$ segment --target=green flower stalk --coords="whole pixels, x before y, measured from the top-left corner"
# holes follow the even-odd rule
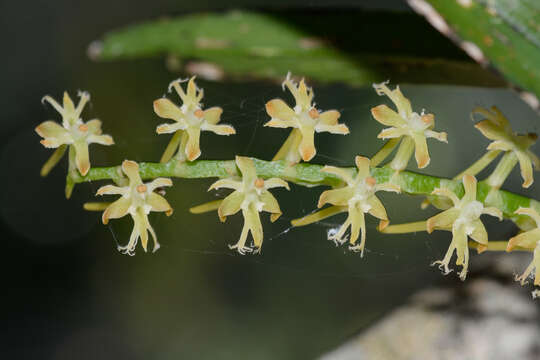
[[[274,196],[267,190],[278,187],[283,187],[290,191],[287,181],[277,178],[272,178],[265,180],[257,176],[256,170],[252,159],[246,157],[236,156],[236,164],[242,175],[241,180],[236,180],[231,178],[218,180],[210,186],[209,190],[224,188],[235,190],[223,200],[218,209],[218,216],[223,223],[227,216],[233,215],[241,210],[244,218],[244,224],[239,241],[234,245],[229,245],[230,249],[236,249],[239,253],[243,255],[250,252],[259,253],[261,249],[263,240],[263,231],[259,213],[263,211],[271,213],[270,219],[273,223],[280,217],[282,213],[278,203]],[[246,245],[247,237],[250,231],[253,239],[253,246]]]
[[[461,199],[452,191],[444,187],[433,190],[432,194],[449,198],[453,202],[453,207],[428,219],[426,223],[428,233],[432,233],[435,230],[444,230],[452,232],[452,240],[444,259],[433,263],[433,265],[438,264],[445,275],[451,272],[449,267],[452,256],[455,250],[457,256],[456,265],[462,266],[462,270],[459,275],[461,280],[465,280],[468,270],[469,250],[467,237],[471,237],[471,239],[482,245],[488,245],[488,234],[479,217],[483,214],[488,214],[497,217],[501,220],[503,215],[501,211],[494,207],[484,207],[483,203],[477,200],[477,181],[475,177],[471,175],[465,175],[462,182],[465,190],[465,194]]]
[[[279,99],[270,100],[266,105],[266,110],[271,119],[264,126],[280,128],[294,128],[286,141],[276,155],[273,160],[277,160],[286,159],[289,163],[294,164],[298,163],[301,159],[304,161],[309,161],[315,156],[316,152],[314,137],[315,132],[329,132],[333,134],[340,134],[345,135],[349,133],[349,129],[346,125],[338,123],[340,113],[335,110],[326,111],[321,113],[315,106],[313,102],[314,93],[312,89],[306,86],[303,78],[298,85],[291,79],[291,75],[289,72],[286,78],[282,85],[283,89],[287,87],[292,94],[296,102],[294,108],[289,107],[283,100]]]
[[[141,239],[141,244],[145,252],[147,251],[148,235],[149,231],[154,241],[153,252],[157,251],[160,247],[154,230],[150,224],[148,219],[148,215],[151,211],[158,212],[165,212],[168,217],[174,211],[165,198],[154,192],[156,189],[167,186],[172,186],[172,181],[167,178],[157,178],[151,182],[147,183],[143,183],[139,172],[139,165],[133,161],[125,160],[122,164],[121,170],[128,178],[129,182],[127,186],[123,187],[108,185],[99,188],[96,195],[111,195],[116,194],[122,196],[107,207],[102,214],[102,220],[103,224],[108,224],[109,220],[123,217],[128,214],[133,218],[134,226],[128,244],[124,246],[119,246],[118,250],[125,254],[134,255],[137,243],[139,238]]]
[[[220,135],[231,135],[236,133],[234,128],[229,125],[218,125],[223,110],[219,107],[213,107],[203,111],[201,101],[203,97],[203,89],[198,89],[194,81],[195,77],[189,79],[186,93],[180,85],[184,80],[174,80],[169,86],[169,93],[173,87],[184,103],[179,107],[167,98],[162,98],[154,101],[153,105],[155,113],[162,118],[174,120],[174,124],[161,124],[155,129],[158,134],[174,133],[173,137],[170,142],[161,159],[161,162],[167,162],[176,152],[178,160],[183,161],[187,160],[192,161],[196,159],[201,155],[200,144],[200,135],[201,131],[210,131]]]
[[[100,120],[94,119],[84,123],[80,117],[86,103],[89,101],[90,97],[88,93],[84,92],[79,93],[80,100],[76,107],[67,92],[64,92],[63,101],[63,107],[58,102],[48,95],[44,97],[42,101],[46,101],[52,105],[62,116],[62,126],[53,121],[45,121],[35,128],[36,133],[42,137],[41,144],[48,148],[57,148],[57,149],[43,167],[41,173],[44,177],[56,165],[66,151],[66,146],[70,148],[70,152],[74,151],[74,160],[75,164],[71,164],[70,158],[70,168],[75,165],[82,176],[86,175],[90,169],[89,151],[88,148],[89,144],[96,143],[104,145],[110,145],[114,144],[113,138],[108,135],[102,135],[101,124]]]
[[[397,112],[384,105],[380,105],[371,109],[371,113],[376,120],[389,128],[384,129],[379,133],[378,138],[385,139],[399,139],[402,141],[392,141],[392,147],[396,146],[399,142],[399,147],[395,156],[390,165],[393,170],[400,171],[405,169],[414,151],[417,164],[419,168],[425,168],[430,162],[430,158],[426,138],[434,138],[442,142],[447,142],[447,134],[444,132],[436,132],[432,130],[435,124],[433,114],[416,113],[412,111],[411,103],[401,92],[398,85],[394,90],[390,90],[385,83],[372,84],[378,95],[384,95],[388,96],[397,108]],[[382,148],[386,155],[389,155],[388,149]]]

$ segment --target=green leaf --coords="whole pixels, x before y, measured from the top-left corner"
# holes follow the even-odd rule
[[[168,56],[170,64],[183,64],[189,72],[216,79],[226,76],[237,78],[251,77],[276,79],[281,78],[289,71],[323,82],[342,82],[354,85],[366,84],[387,79],[400,82],[465,84],[470,85],[497,86],[504,84],[501,79],[467,60],[463,53],[442,36],[431,30],[420,17],[411,14],[373,13],[332,14],[270,15],[235,11],[227,14],[207,14],[191,15],[173,19],[156,21],[134,26],[107,34],[101,42],[94,42],[89,49],[90,56],[100,60]]]
[[[437,25],[436,27],[455,41],[480,63],[492,65],[516,85],[534,94],[536,98],[528,102],[537,108],[540,91],[540,2],[536,0],[509,1],[505,0],[464,0],[460,1],[448,0],[410,0],[409,3],[420,13],[426,16],[429,21]],[[442,16],[451,28],[442,25],[437,16]]]

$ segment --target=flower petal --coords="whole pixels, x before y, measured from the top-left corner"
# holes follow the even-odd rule
[[[522,215],[527,215],[533,219],[538,227],[540,227],[540,215],[537,211],[532,208],[527,208],[519,207],[515,212],[515,214]]]
[[[462,181],[465,191],[465,193],[462,199],[462,201],[470,202],[476,200],[477,188],[477,181],[475,177],[469,174],[465,174],[462,179]]]
[[[344,124],[330,125],[321,124],[319,123],[314,128],[317,133],[322,132],[326,132],[334,134],[346,135],[350,132],[348,127]]]
[[[224,110],[220,107],[214,107],[204,110],[204,115],[203,117],[205,121],[209,124],[214,125],[220,122],[220,117],[223,111]]]
[[[430,164],[430,158],[427,145],[426,139],[424,135],[413,134],[412,136],[415,143],[415,158],[419,169],[424,168]]]
[[[87,174],[90,168],[89,154],[88,149],[88,144],[83,140],[77,141],[73,143],[75,150],[75,159],[76,165],[79,171],[83,176]]]
[[[486,245],[488,242],[488,234],[481,220],[477,219],[472,222],[473,230],[473,232],[469,235],[472,239],[481,244]]]
[[[366,157],[359,156],[355,156],[355,163],[358,170],[357,177],[357,179],[364,179],[370,176],[370,159]]]
[[[412,113],[412,109],[410,101],[406,98],[405,98],[400,89],[398,85],[394,90],[390,90],[386,85],[386,83],[382,83],[378,84],[373,84],[373,88],[374,87],[378,95],[387,95],[396,106],[398,110],[399,115],[404,118],[409,118]]]
[[[239,191],[235,191],[228,195],[222,202],[218,209],[218,215],[221,221],[225,221],[225,218],[238,212],[241,208],[242,203],[245,197],[245,195]]]
[[[398,138],[403,136],[407,134],[406,130],[402,128],[390,127],[392,128],[387,128],[382,130],[377,136],[378,138],[383,139],[394,138]]]
[[[97,143],[103,145],[111,145],[115,144],[113,138],[109,135],[89,135],[86,140],[88,144],[95,143]]]
[[[301,156],[304,161],[310,161],[314,157],[316,153],[316,149],[314,143],[314,132],[315,132],[313,127],[306,126],[302,126],[299,128],[302,137],[299,148],[299,152]]]
[[[187,135],[188,133],[188,138],[186,146],[185,151],[186,156],[189,161],[192,161],[196,159],[201,155],[200,144],[199,145],[200,139],[200,127],[191,126],[186,129]]]
[[[260,196],[260,201],[264,204],[262,209],[263,211],[271,213],[271,221],[273,222],[277,220],[281,215],[282,213],[279,206],[278,202],[275,198],[270,192],[266,191],[267,192],[263,192]]]
[[[271,178],[264,181],[264,185],[265,189],[270,189],[278,187],[283,187],[287,189],[288,190],[290,190],[288,183],[286,181],[279,178]]]
[[[443,196],[449,198],[452,202],[454,206],[457,206],[460,202],[459,198],[453,192],[446,188],[437,188],[432,191],[431,195]]]
[[[294,110],[289,107],[283,100],[279,99],[273,99],[266,103],[265,107],[268,115],[272,117],[272,120],[291,121],[296,117]],[[280,126],[268,125],[265,124],[265,126],[279,127]]]
[[[437,132],[430,130],[425,130],[424,133],[425,137],[428,138],[434,138],[438,140],[439,141],[447,143],[447,133],[445,132]]]
[[[129,180],[130,186],[136,186],[142,184],[142,180],[139,173],[139,166],[136,162],[129,160],[124,160],[122,163],[122,171],[128,176]]]
[[[368,203],[371,207],[369,211],[368,212],[373,216],[381,220],[388,220],[388,217],[384,206],[380,200],[375,196],[373,194],[367,201]]]
[[[156,133],[160,134],[169,133],[173,133],[179,130],[184,130],[188,127],[187,126],[184,121],[180,121],[172,124],[167,124],[167,123],[159,125],[156,129]]]
[[[107,224],[110,219],[115,219],[120,218],[126,215],[131,204],[131,199],[125,197],[121,197],[106,208],[102,215],[102,220],[103,224]]]
[[[488,145],[487,150],[494,150],[509,151],[513,149],[513,147],[512,143],[509,142],[504,140],[495,140]]]
[[[345,169],[327,165],[322,168],[321,171],[324,172],[338,176],[340,178],[350,185],[354,182],[353,178],[351,174],[348,170]]]
[[[445,230],[449,230],[452,228],[452,224],[456,221],[460,214],[460,210],[453,208],[444,211],[430,218],[426,222],[426,228],[428,233],[432,233],[435,229]]]
[[[147,195],[146,199],[146,203],[151,206],[151,211],[158,212],[166,212],[166,215],[169,216],[172,214],[173,210],[172,208],[166,199],[157,193],[151,192]]]
[[[93,119],[85,123],[88,129],[88,132],[89,134],[100,135],[102,134],[101,125],[102,127],[102,122],[98,119]]]
[[[255,247],[259,249],[261,248],[263,240],[263,232],[262,225],[260,220],[259,213],[252,204],[247,210],[243,210],[244,220],[245,218],[245,224],[251,232],[254,244]]]
[[[291,120],[283,120],[275,118],[273,118],[269,121],[267,122],[262,126],[268,127],[281,128],[298,127],[295,121]]]
[[[325,191],[321,194],[317,205],[320,209],[324,204],[329,203],[334,205],[343,206],[348,206],[348,202],[354,194],[354,190],[349,187],[343,187],[345,188],[334,189]]]
[[[503,218],[503,214],[501,210],[495,207],[485,207],[482,212],[483,214],[487,214],[498,218],[501,222]]]
[[[244,183],[253,183],[257,177],[256,170],[254,163],[252,159],[248,157],[236,156],[235,161],[238,168],[240,169]]]
[[[521,233],[511,238],[508,242],[507,251],[511,251],[517,247],[528,249],[534,249],[537,245],[540,240],[540,229],[538,228],[532,230]]]
[[[534,180],[533,175],[533,171],[531,159],[527,155],[525,152],[519,151],[515,151],[516,155],[519,161],[521,175],[524,182],[523,181],[522,187],[527,188],[531,186]]]
[[[153,104],[154,111],[159,117],[179,121],[184,118],[184,115],[180,108],[177,106],[170,100],[166,98],[161,98],[154,101]]]
[[[405,125],[406,121],[397,113],[386,105],[380,105],[371,109],[371,112],[374,118],[380,123],[386,126],[399,127]]]
[[[35,128],[37,134],[44,138],[56,138],[60,140],[65,140],[67,141],[71,139],[69,132],[63,127],[57,123],[49,120],[42,123]]]
[[[338,123],[338,119],[340,118],[341,114],[336,110],[329,110],[319,114],[319,122],[320,124],[329,125],[337,125]]]
[[[241,182],[230,179],[220,179],[215,182],[209,187],[208,191],[212,190],[216,190],[220,188],[227,188],[231,189],[238,190],[242,188],[242,184]]]
[[[173,186],[172,180],[168,178],[157,178],[152,181],[146,184],[148,192],[152,192],[157,188],[169,186]]]
[[[223,135],[231,135],[236,133],[235,129],[232,126],[223,124],[224,125],[215,125],[203,123],[201,126],[201,130],[210,131],[216,133],[214,134]]]
[[[106,185],[101,187],[97,190],[96,195],[109,195],[118,194],[123,195],[129,192],[129,188],[127,187],[120,187],[112,185]]]

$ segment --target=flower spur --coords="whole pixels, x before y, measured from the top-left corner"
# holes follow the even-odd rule
[[[148,235],[149,231],[154,241],[153,252],[157,251],[160,247],[154,230],[150,224],[148,219],[148,215],[151,211],[158,212],[165,212],[168,217],[174,211],[165,198],[153,191],[164,186],[172,186],[172,181],[167,178],[158,178],[148,183],[143,183],[139,173],[139,166],[135,161],[124,160],[121,167],[123,173],[128,177],[128,185],[124,187],[119,187],[111,185],[107,185],[98,189],[96,195],[108,195],[117,194],[122,196],[106,208],[102,215],[102,220],[103,224],[107,224],[110,219],[120,218],[128,214],[133,218],[134,226],[129,241],[127,245],[117,247],[123,254],[134,255],[136,246],[139,238],[141,239],[141,244],[145,252],[147,251]]]
[[[349,129],[346,125],[338,123],[340,113],[335,110],[326,111],[321,113],[312,101],[314,96],[313,90],[307,87],[303,78],[297,85],[291,78],[291,74],[289,72],[282,86],[284,90],[286,86],[292,94],[296,102],[294,108],[289,107],[282,99],[273,99],[266,103],[266,110],[271,119],[264,126],[280,128],[293,128],[288,138],[276,155],[272,160],[278,160],[285,159],[290,163],[294,164],[299,162],[300,160],[309,161],[315,156],[316,152],[314,141],[314,133],[325,132],[345,135],[349,133]]]
[[[397,139],[392,146],[397,146],[399,141],[399,147],[395,156],[391,163],[391,168],[397,171],[401,171],[405,169],[414,151],[416,161],[419,168],[425,168],[430,162],[430,158],[426,138],[434,138],[442,142],[447,142],[447,134],[444,132],[436,132],[432,130],[435,124],[433,114],[420,114],[413,112],[410,101],[403,95],[398,85],[393,91],[389,89],[386,82],[382,83],[373,85],[378,95],[387,95],[397,108],[397,112],[391,109],[386,105],[380,105],[371,109],[371,113],[378,122],[390,127],[382,130],[378,135],[378,138],[385,139]]]
[[[61,105],[49,95],[43,97],[42,101],[46,101],[54,107],[56,111],[62,115],[62,125],[50,120],[42,123],[35,128],[36,133],[42,137],[41,144],[48,148],[58,148],[55,152],[42,168],[41,174],[44,176],[54,167],[63,155],[67,146],[74,150],[75,157],[75,165],[82,176],[86,175],[90,168],[89,152],[88,149],[89,144],[96,143],[104,145],[110,145],[114,144],[113,138],[108,135],[102,135],[101,124],[100,120],[94,119],[84,123],[80,117],[86,103],[91,99],[87,92],[79,92],[80,100],[76,107],[67,92],[64,92],[63,99],[63,105]],[[70,167],[73,165],[70,158]]]
[[[223,188],[233,189],[234,191],[224,199],[218,209],[218,216],[223,223],[227,216],[233,215],[241,210],[244,218],[244,224],[239,241],[234,245],[228,245],[232,249],[236,249],[239,253],[243,255],[250,252],[256,253],[260,252],[263,240],[263,230],[259,215],[259,212],[265,211],[270,213],[270,220],[273,222],[277,220],[282,213],[278,203],[274,196],[267,190],[278,187],[283,187],[289,190],[287,182],[278,178],[272,178],[265,180],[257,176],[255,166],[253,160],[247,157],[236,156],[236,164],[242,175],[241,181],[230,179],[221,179],[217,181],[210,186],[209,190]],[[253,247],[246,246],[247,238],[250,231],[253,239]]]
[[[154,101],[153,105],[155,113],[162,118],[174,120],[176,123],[168,124],[161,124],[155,129],[158,134],[174,133],[174,134],[161,159],[161,162],[167,162],[174,154],[177,150],[177,158],[182,161],[187,160],[192,161],[196,159],[201,155],[200,144],[200,135],[201,131],[210,131],[220,135],[230,135],[235,134],[235,129],[229,125],[218,125],[223,110],[219,107],[213,107],[203,111],[201,101],[203,97],[203,90],[197,88],[195,81],[195,77],[190,78],[185,93],[180,85],[184,80],[176,80],[170,83],[169,88],[169,93],[173,87],[181,99],[183,104],[179,107],[167,98],[162,98]]]
[[[468,174],[463,176],[462,180],[465,193],[461,199],[453,192],[446,188],[438,188],[433,191],[431,195],[443,196],[448,198],[454,203],[452,207],[428,219],[426,223],[427,232],[431,233],[435,230],[444,230],[452,232],[452,241],[443,260],[435,261],[432,265],[438,264],[445,275],[451,272],[449,264],[455,250],[457,256],[456,265],[462,266],[462,270],[459,275],[461,280],[465,280],[468,270],[469,250],[467,237],[471,237],[473,240],[482,245],[487,245],[488,241],[488,234],[480,218],[481,214],[486,214],[497,217],[502,221],[502,212],[498,209],[494,207],[484,207],[483,203],[477,200],[477,179],[473,176]]]

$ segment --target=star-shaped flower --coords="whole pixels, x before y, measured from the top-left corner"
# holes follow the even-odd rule
[[[228,135],[235,134],[235,129],[229,125],[218,125],[223,110],[219,107],[213,107],[203,111],[201,101],[203,97],[203,89],[198,89],[194,81],[195,77],[193,77],[189,80],[186,93],[179,84],[185,80],[174,80],[169,86],[169,91],[174,88],[182,100],[183,104],[179,107],[167,98],[162,98],[154,101],[153,105],[155,113],[162,118],[174,120],[176,123],[168,124],[161,124],[155,129],[158,134],[172,133],[179,134],[178,132],[182,131],[183,139],[178,138],[173,152],[178,145],[179,151],[178,155],[181,160],[184,155],[190,161],[197,159],[201,153],[199,141],[201,131],[210,131],[220,135]]]
[[[414,150],[417,164],[419,168],[425,168],[430,162],[430,158],[426,138],[434,138],[442,142],[447,142],[447,134],[444,132],[436,132],[432,130],[434,127],[434,115],[413,112],[410,101],[403,95],[398,86],[393,90],[390,90],[385,83],[372,84],[378,95],[384,95],[388,96],[397,108],[397,112],[384,105],[380,105],[371,109],[372,114],[375,119],[382,124],[390,127],[382,130],[379,134],[378,138],[386,139],[395,138],[401,138],[400,146],[396,155],[390,166],[395,170],[400,171],[405,169]]]
[[[515,165],[519,162],[521,174],[523,181],[522,187],[527,188],[533,183],[533,163],[536,170],[540,169],[540,159],[528,149],[537,141],[537,135],[533,133],[523,134],[518,134],[513,131],[507,118],[503,115],[499,109],[494,106],[490,110],[478,107],[472,111],[482,115],[486,118],[474,125],[484,136],[492,141],[487,148],[489,150],[498,150],[506,152],[505,157],[500,161],[499,165],[487,181],[492,186],[499,188],[502,184]]]
[[[36,133],[45,139],[40,141],[46,148],[57,148],[63,145],[68,145],[73,147],[75,151],[75,159],[76,167],[83,176],[87,174],[90,168],[88,145],[92,143],[98,143],[104,145],[110,145],[114,144],[113,138],[108,135],[102,135],[101,124],[100,120],[94,119],[84,123],[80,117],[84,107],[90,98],[89,94],[85,92],[79,93],[80,100],[76,108],[67,92],[64,92],[63,103],[63,107],[50,96],[44,96],[43,101],[49,102],[62,116],[62,126],[53,121],[45,121],[35,128]]]
[[[534,208],[519,208],[514,214],[526,215],[532,218],[536,224],[535,228],[531,230],[523,232],[512,238],[508,241],[507,250],[509,252],[518,248],[530,250],[533,250],[533,260],[522,275],[516,278],[516,280],[521,282],[524,286],[534,269],[534,285],[540,285],[540,215]]]
[[[234,245],[228,245],[232,249],[236,249],[241,254],[248,252],[252,252],[256,253],[260,251],[263,240],[263,231],[259,215],[259,212],[265,211],[271,213],[270,220],[273,222],[277,220],[282,213],[278,203],[274,196],[267,190],[278,187],[284,187],[289,190],[287,182],[278,178],[272,178],[265,180],[257,176],[255,166],[253,160],[247,157],[236,156],[236,164],[242,175],[242,180],[226,179],[222,179],[217,181],[210,186],[209,190],[223,188],[233,189],[234,191],[225,198],[218,209],[218,215],[221,221],[225,221],[227,216],[235,214],[241,210],[244,218],[244,224],[239,241]],[[253,246],[246,246],[248,232],[251,232],[253,239]]]
[[[117,194],[122,196],[106,208],[102,215],[102,223],[107,224],[110,219],[120,218],[128,214],[130,214],[134,222],[134,227],[127,245],[117,247],[122,252],[129,255],[134,255],[136,246],[139,238],[141,238],[141,243],[145,252],[147,251],[148,235],[149,231],[154,241],[153,253],[160,248],[154,229],[153,229],[148,220],[148,215],[151,211],[158,212],[165,212],[168,217],[174,211],[165,198],[153,191],[159,188],[167,186],[172,186],[172,181],[167,178],[157,178],[151,182],[147,183],[143,183],[139,173],[139,165],[133,161],[125,160],[122,164],[122,171],[128,178],[129,182],[127,186],[123,187],[108,185],[102,187],[97,191],[97,195],[104,195]]]
[[[314,96],[313,90],[306,86],[303,78],[298,85],[293,81],[289,72],[286,78],[282,85],[283,89],[287,87],[294,97],[296,104],[292,110],[282,99],[274,99],[269,101],[266,105],[266,110],[272,119],[263,125],[266,126],[281,128],[293,128],[294,139],[289,140],[283,145],[287,147],[287,153],[283,155],[290,163],[298,163],[301,157],[305,162],[310,160],[316,155],[316,149],[314,143],[314,133],[325,132],[345,135],[349,133],[349,129],[346,125],[338,123],[340,113],[335,110],[326,111],[321,113],[312,101]]]
[[[433,191],[431,195],[443,196],[449,198],[454,206],[428,219],[426,224],[428,233],[438,230],[452,231],[452,240],[447,252],[443,260],[434,262],[433,264],[439,264],[445,275],[452,271],[448,268],[454,251],[455,251],[457,256],[456,265],[463,266],[459,276],[463,281],[466,277],[468,268],[469,252],[467,237],[471,237],[475,241],[482,245],[488,244],[488,234],[480,218],[481,214],[486,214],[497,217],[502,221],[502,212],[498,209],[494,207],[484,207],[483,203],[477,200],[477,181],[475,177],[471,175],[464,175],[462,180],[465,191],[463,198],[459,199],[455,193],[446,188],[438,188]]]
[[[348,208],[348,216],[345,222],[340,228],[336,234],[329,238],[337,243],[343,243],[346,241],[345,234],[349,226],[351,227],[351,232],[349,241],[351,245],[349,248],[355,251],[361,251],[362,255],[364,250],[366,235],[365,220],[364,213],[369,213],[373,216],[387,223],[388,219],[386,211],[383,205],[374,193],[382,190],[387,191],[400,192],[400,188],[392,184],[377,184],[375,179],[370,174],[370,159],[360,156],[356,156],[355,160],[358,171],[354,177],[348,170],[331,166],[325,166],[321,171],[333,174],[344,180],[346,184],[345,187],[324,191],[319,198],[318,207],[320,208],[327,203]],[[361,232],[361,241],[359,245],[355,244]]]

